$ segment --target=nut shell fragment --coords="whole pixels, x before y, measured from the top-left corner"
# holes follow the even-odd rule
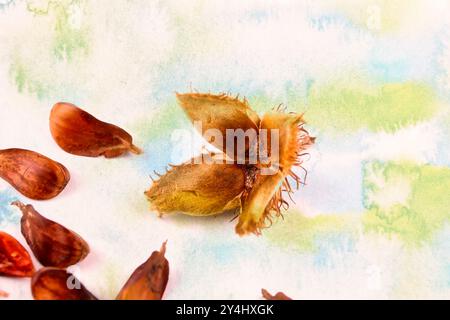
[[[79,235],[59,224],[42,216],[34,209],[32,205],[25,205],[18,201],[11,203],[16,206],[22,211],[21,228],[22,233],[35,256],[43,266],[64,268],[77,263],[85,258],[89,252],[89,245]]]
[[[56,197],[66,186],[70,179],[69,171],[61,164],[33,151],[15,148],[11,149],[0,150],[0,177],[4,179],[23,195],[31,199],[38,200],[46,200]]]
[[[161,251],[154,251],[148,260],[141,265],[135,270],[119,293],[117,297],[118,300],[161,300],[167,284],[169,276],[169,263],[164,256],[166,248],[166,242],[164,242],[160,250]]]
[[[74,275],[63,269],[53,268],[42,268],[33,276],[31,286],[32,294],[35,300],[97,300],[97,298],[90,292],[83,285]]]
[[[0,231],[0,275],[18,277],[31,277],[35,271],[30,255],[26,250],[15,238],[8,234],[4,232]]]
[[[50,130],[53,137],[57,144],[64,150],[69,153],[76,155],[90,157],[96,157],[103,156],[107,158],[113,158],[129,152],[137,154],[141,153],[140,149],[133,145],[131,135],[119,127],[115,125],[101,121],[85,111],[70,103],[60,102],[54,105],[51,111],[50,118]]]

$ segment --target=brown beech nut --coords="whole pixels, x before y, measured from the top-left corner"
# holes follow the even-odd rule
[[[31,277],[35,270],[31,258],[29,254],[23,246],[12,236],[7,233],[0,231],[0,275],[6,276],[19,277]]]
[[[35,210],[32,205],[25,205],[18,201],[11,203],[16,206],[22,211],[21,228],[22,233],[33,253],[42,265],[50,267],[66,268],[77,263],[85,258],[88,254],[90,250],[88,244],[79,235],[74,232],[55,222],[44,217]]]
[[[101,121],[85,111],[71,103],[59,102],[54,105],[51,111],[50,118],[50,128],[53,138],[60,147],[67,152],[76,155],[90,157],[96,157],[103,156],[107,158],[114,158],[128,152],[140,154],[141,150],[132,144],[132,137],[126,131],[115,125]]]
[[[10,149],[0,150],[0,177],[12,185],[15,189],[28,198],[36,200],[46,200],[56,197],[66,186],[70,179],[70,175],[68,170],[63,165],[36,152],[28,150],[14,148]]]
[[[9,293],[0,289],[0,298],[5,298],[9,297]]]
[[[293,299],[289,297],[282,292],[279,292],[274,295],[270,294],[266,289],[263,289],[261,290],[263,298],[267,300],[291,300]]]
[[[75,276],[64,269],[46,267],[39,270],[33,277],[31,283],[31,289],[34,300],[97,300],[97,298],[90,292],[83,285]]]
[[[169,263],[164,256],[166,249],[166,241],[162,245],[160,251],[154,251],[148,260],[141,265],[135,270],[117,296],[117,300],[161,300],[168,282],[169,274]]]

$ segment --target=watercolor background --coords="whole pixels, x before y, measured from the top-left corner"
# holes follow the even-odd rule
[[[270,291],[282,291],[296,299],[327,298],[450,298],[450,1],[437,0],[293,1],[188,1],[100,0],[26,1],[0,0],[0,148],[21,147],[41,152],[65,164],[72,173],[72,181],[62,195],[48,202],[33,202],[24,198],[0,180],[0,229],[11,233],[24,243],[18,228],[19,212],[8,204],[15,198],[34,205],[37,210],[81,234],[91,244],[92,254],[72,270],[90,291],[102,299],[113,299],[131,272],[168,238],[167,256],[172,268],[165,299],[259,299],[262,286]],[[143,193],[150,185],[149,174],[154,170],[163,171],[167,163],[183,160],[172,147],[174,129],[190,129],[190,123],[175,102],[174,92],[187,92],[193,89],[203,92],[230,92],[247,97],[251,106],[261,113],[283,102],[291,111],[306,112],[307,128],[318,139],[305,166],[308,170],[307,186],[298,191],[288,213],[260,236],[237,237],[230,215],[202,218],[174,215],[160,219],[150,211]],[[70,101],[85,108],[99,118],[119,125],[131,132],[146,154],[110,160],[74,157],[57,148],[48,130],[48,113],[56,101]],[[0,289],[8,291],[12,299],[30,299],[29,280],[1,278]]]

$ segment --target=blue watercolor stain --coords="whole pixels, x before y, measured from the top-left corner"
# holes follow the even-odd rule
[[[242,20],[247,21],[254,21],[258,23],[261,23],[266,21],[270,18],[272,14],[270,11],[271,10],[251,10],[243,16]]]
[[[5,10],[10,6],[15,4],[14,0],[0,0],[0,10]]]
[[[352,21],[345,16],[341,14],[334,13],[324,14],[316,16],[311,16],[307,18],[312,27],[320,31],[324,31],[329,28],[338,25],[343,26],[350,29],[359,29]]]
[[[161,173],[164,173],[164,169],[170,164],[180,164],[174,162],[172,158],[173,151],[171,145],[171,141],[164,139],[165,140],[160,139],[154,140],[145,146],[145,150],[150,150],[141,156],[139,160],[139,166],[141,170],[150,174],[155,178],[154,171]]]
[[[448,222],[445,228],[436,236],[431,246],[432,253],[436,260],[438,260],[438,264],[440,267],[440,271],[435,281],[435,286],[442,289],[442,288],[446,289],[450,288],[450,229],[450,225]]]
[[[8,224],[18,224],[20,220],[21,215],[11,206],[11,202],[19,199],[14,192],[10,188],[0,192],[0,226]]]
[[[319,268],[334,268],[336,265],[336,261],[333,260],[338,256],[342,257],[343,255],[355,252],[355,242],[356,240],[353,234],[345,232],[333,232],[325,235],[321,235],[316,237],[314,243],[317,248],[317,253],[314,254],[314,265]]]
[[[436,70],[433,84],[440,96],[440,98],[444,99],[447,103],[450,103],[450,91],[447,86],[449,83],[441,80],[446,79],[450,79],[449,71],[444,68],[442,64],[442,58],[447,55],[450,48],[449,42],[450,40],[450,32],[446,25],[439,33],[435,42],[435,49],[433,53],[432,64],[434,70]]]
[[[402,60],[390,61],[385,62],[377,60],[379,61],[371,61],[368,67],[368,71],[371,75],[371,77],[381,82],[398,82],[406,80],[407,78],[409,67],[406,62]]]
[[[198,265],[198,261],[203,261],[208,260],[212,265],[220,266],[222,267],[226,265],[234,265],[241,257],[250,256],[254,253],[255,248],[250,245],[242,246],[242,243],[237,241],[226,241],[222,242],[214,241],[206,241],[202,240],[194,240],[185,245],[184,251],[185,253],[185,263],[190,264]]]
[[[330,164],[330,155],[332,154],[338,157],[343,155],[352,154],[356,155],[364,152],[364,147],[361,142],[362,138],[360,133],[356,134],[348,135],[345,138],[320,135],[316,135],[318,143],[316,147],[319,153],[317,157],[317,162],[311,164],[306,161],[304,165],[308,167],[307,186],[299,189],[295,198],[313,204],[315,209],[324,213],[343,214],[363,212],[363,178],[360,160],[356,158],[349,161]],[[322,155],[328,157],[323,160]]]
[[[196,91],[198,92],[225,93],[229,92],[233,94],[239,94],[248,96],[252,92],[257,91],[262,88],[255,86],[255,82],[247,77],[243,78],[228,72],[219,76],[207,68],[200,67],[196,65],[192,65],[189,58],[179,53],[174,59],[180,62],[176,64],[168,64],[161,67],[158,84],[155,85],[153,96],[157,102],[163,104],[174,98],[175,92],[183,93]]]
[[[373,79],[382,83],[409,81],[416,81],[425,82],[432,85],[435,78],[441,68],[436,61],[438,61],[439,43],[439,35],[431,34],[427,34],[426,38],[423,37],[413,41],[396,37],[387,37],[377,40],[373,45],[371,54],[368,60],[367,71]]]

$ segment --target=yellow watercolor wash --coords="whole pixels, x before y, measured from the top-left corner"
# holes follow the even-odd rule
[[[274,244],[281,247],[288,248],[294,248],[303,252],[317,252],[319,248],[316,241],[328,235],[344,235],[356,236],[359,223],[358,217],[349,214],[319,215],[312,217],[308,217],[298,212],[291,211],[284,214],[284,222],[279,218],[274,221],[271,227],[263,231],[264,237]]]
[[[83,22],[84,10],[85,4],[83,0],[67,0],[53,1],[33,0],[27,2],[27,10],[37,16],[46,16],[50,17],[54,32],[53,39],[53,52],[58,59],[64,59],[71,60],[75,54],[80,53],[87,54],[89,47],[89,29]]]
[[[450,222],[450,168],[427,165],[421,165],[405,162],[396,163],[392,162],[373,162],[365,165],[364,188],[367,211],[363,217],[364,228],[368,232],[374,232],[389,236],[397,236],[409,245],[419,245],[431,240],[436,233],[444,227],[446,222]],[[409,194],[406,200],[394,202],[387,206],[382,203],[381,198],[376,195],[391,184],[395,185],[400,181],[409,180]],[[377,172],[375,179],[373,172]]]
[[[349,18],[356,26],[366,29],[375,33],[388,33],[397,31],[406,25],[414,21],[413,17],[419,13],[424,4],[424,0],[398,0],[394,1],[390,0],[348,0],[342,1],[325,2],[324,6],[336,11],[341,12]]]
[[[372,131],[382,131],[393,132],[403,127],[421,122],[430,119],[438,109],[439,104],[432,89],[426,84],[415,82],[392,83],[381,85],[371,85],[360,81],[354,82],[337,81],[330,84],[313,86],[310,92],[306,117],[309,124],[320,129],[338,132],[350,132],[365,129]]]

